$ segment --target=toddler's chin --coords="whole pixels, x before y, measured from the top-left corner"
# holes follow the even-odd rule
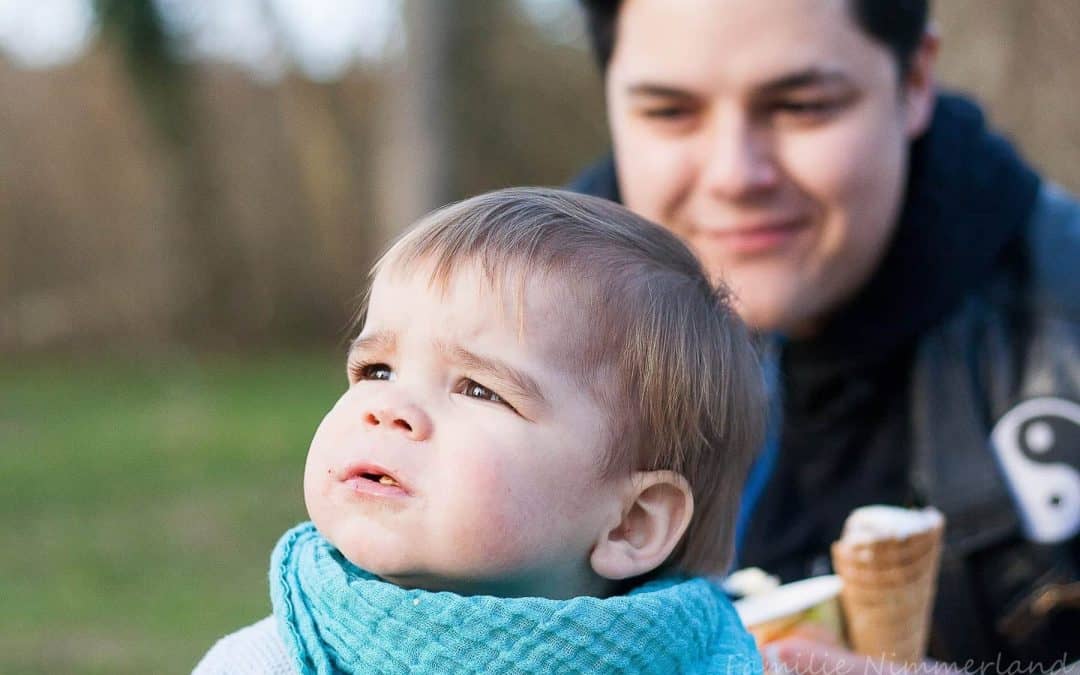
[[[357,539],[350,538],[343,541],[342,538],[326,537],[349,562],[358,567],[379,577],[385,577],[393,574],[397,566],[393,560],[388,558],[385,551],[380,552],[371,550],[375,544],[371,539]]]

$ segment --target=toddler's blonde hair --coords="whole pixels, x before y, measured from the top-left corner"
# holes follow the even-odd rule
[[[514,188],[485,193],[431,213],[404,234],[376,264],[373,275],[384,268],[403,274],[418,269],[430,270],[432,284],[445,288],[461,266],[476,265],[496,289],[515,282],[520,299],[532,280],[559,281],[566,293],[567,341],[574,344],[571,368],[607,411],[610,448],[600,469],[607,476],[619,471],[670,470],[681,474],[691,486],[696,506],[688,531],[663,567],[692,575],[725,573],[732,559],[735,522],[743,483],[751,461],[763,440],[765,407],[761,369],[747,330],[731,306],[731,297],[724,285],[711,283],[695,256],[675,235],[612,202],[552,189]]]

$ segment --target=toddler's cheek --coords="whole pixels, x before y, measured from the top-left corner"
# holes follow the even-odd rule
[[[496,465],[473,470],[468,480],[455,485],[453,491],[454,508],[446,510],[440,530],[451,535],[444,539],[448,555],[454,555],[467,565],[494,572],[516,567],[533,557],[530,548],[537,531],[543,531],[546,524],[537,521],[534,510],[536,498],[507,480],[508,476]]]

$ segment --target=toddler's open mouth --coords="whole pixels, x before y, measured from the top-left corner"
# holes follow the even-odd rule
[[[409,494],[409,490],[390,472],[380,467],[369,464],[350,466],[345,472],[343,482],[355,491],[388,496]]]
[[[361,474],[360,478],[376,482],[382,485],[399,486],[399,484],[395,479],[388,475],[383,474],[367,473]]]

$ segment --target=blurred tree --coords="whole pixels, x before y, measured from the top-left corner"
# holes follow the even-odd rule
[[[0,58],[0,90],[20,93],[0,99],[0,351],[72,347],[81,349],[145,347],[298,344],[333,340],[366,280],[365,270],[381,244],[420,214],[447,201],[508,184],[560,183],[604,147],[601,89],[584,50],[539,28],[512,2],[400,0],[410,33],[396,32],[382,58],[354,66],[338,81],[315,82],[296,69],[282,36],[289,32],[288,19],[271,0],[257,0],[270,30],[269,59],[285,67],[266,79],[199,53],[200,28],[169,15],[162,0],[95,0],[101,36],[84,59],[64,67],[32,72]]]
[[[447,105],[453,131],[450,141],[455,162],[455,171],[450,190],[456,196],[464,196],[505,184],[505,159],[512,154],[514,139],[504,137],[500,132],[503,125],[515,125],[521,120],[515,120],[508,110],[509,102],[499,81],[499,63],[509,60],[520,62],[522,54],[521,45],[514,40],[504,40],[509,35],[513,35],[515,25],[511,2],[492,3],[481,0],[458,0],[453,25],[447,26],[449,64],[446,77],[451,84]],[[503,163],[504,176],[493,175],[488,170],[494,158],[496,164]],[[470,152],[470,147],[479,141],[489,145],[489,153]],[[532,130],[516,127],[517,138],[530,134]]]
[[[575,27],[565,24],[556,37],[519,11],[512,11],[516,3],[494,3],[472,2],[461,26],[466,33],[456,44],[454,73],[463,86],[455,87],[458,133],[462,143],[455,155],[455,194],[466,195],[497,187],[527,184],[564,184],[577,171],[604,152],[607,145],[601,79],[587,56],[583,24],[578,26],[577,39],[565,40]]]
[[[186,138],[190,115],[188,100],[186,68],[172,57],[168,34],[165,30],[162,18],[152,0],[95,0],[95,5],[104,34],[118,48],[151,120],[158,131],[172,144],[183,145]]]
[[[425,212],[449,200],[453,194],[450,173],[454,129],[450,94],[460,82],[451,82],[454,44],[458,32],[454,29],[472,1],[467,0],[451,3],[444,0],[404,0],[405,49],[388,70],[386,94],[383,98],[378,123],[382,129],[378,177],[380,239],[387,240]]]
[[[284,263],[304,268],[306,273],[282,275],[292,282],[275,323],[290,333],[304,334],[331,316],[339,322],[343,307],[351,311],[364,278],[363,272],[372,260],[370,241],[371,198],[370,119],[366,111],[378,95],[373,74],[357,67],[337,82],[315,82],[295,72],[284,78],[276,88],[280,123],[295,175],[295,186],[303,224],[279,235],[279,259]],[[278,53],[287,53],[287,18],[276,4],[263,0],[262,5]],[[306,256],[307,265],[297,265],[297,257]]]
[[[94,0],[104,37],[118,50],[149,122],[162,141],[171,166],[170,185],[181,227],[177,243],[185,262],[177,268],[184,270],[185,279],[177,280],[176,287],[190,289],[186,297],[186,306],[177,316],[176,334],[187,337],[207,335],[207,328],[234,325],[231,316],[242,307],[244,295],[241,250],[225,221],[220,195],[220,185],[215,154],[202,127],[189,66],[177,59],[162,17],[153,0]]]

